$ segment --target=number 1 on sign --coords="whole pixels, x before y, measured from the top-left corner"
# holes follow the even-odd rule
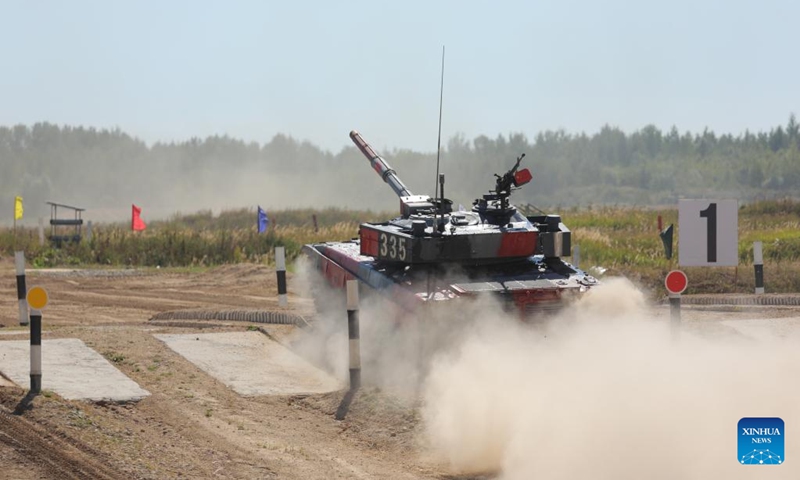
[[[708,207],[704,210],[700,211],[700,218],[707,218],[707,261],[711,263],[717,261],[717,203],[710,203]]]

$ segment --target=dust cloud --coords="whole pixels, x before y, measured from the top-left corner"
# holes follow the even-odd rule
[[[470,327],[471,331],[458,345],[437,355],[425,380],[423,414],[427,447],[461,473],[489,472],[503,479],[617,479],[800,478],[797,466],[800,448],[791,433],[800,417],[800,387],[794,381],[800,370],[800,355],[791,339],[760,341],[734,336],[708,338],[683,332],[678,341],[672,341],[667,317],[655,318],[641,293],[625,279],[610,280],[543,327],[521,324],[518,320],[487,315]],[[737,463],[737,423],[741,417],[782,417],[788,429],[786,464],[778,466],[744,466]]]
[[[203,210],[210,210],[216,215],[223,211],[250,208],[254,210],[256,205],[260,205],[270,213],[275,210],[299,208],[318,208],[322,205],[356,209],[370,209],[380,211],[394,211],[397,207],[397,200],[390,190],[387,195],[380,180],[376,181],[370,171],[349,175],[358,178],[369,188],[362,188],[361,195],[353,194],[352,188],[343,188],[350,183],[332,174],[324,175],[314,172],[302,176],[295,174],[266,172],[254,169],[221,172],[210,170],[198,178],[185,179],[167,188],[155,182],[136,186],[136,191],[121,201],[116,194],[112,195],[113,187],[106,191],[93,191],[97,196],[87,196],[83,192],[57,191],[52,197],[68,204],[73,204],[87,209],[84,218],[99,222],[111,222],[130,221],[130,202],[134,203],[143,208],[143,217],[147,221],[170,219],[176,215],[193,213]],[[34,225],[37,217],[50,214],[44,198],[40,201],[32,195],[26,205],[27,224]]]
[[[794,442],[793,427],[800,419],[800,387],[792,380],[800,375],[800,353],[794,347],[799,338],[754,339],[710,328],[711,334],[685,328],[674,341],[667,314],[655,311],[636,287],[624,279],[609,279],[556,316],[538,324],[522,323],[490,299],[454,310],[453,305],[421,312],[421,322],[386,302],[362,293],[361,318],[362,373],[365,386],[377,386],[422,403],[423,428],[419,440],[422,455],[445,463],[457,474],[485,474],[505,480],[530,479],[705,479],[800,478],[800,443]],[[348,365],[344,294],[317,286],[314,294],[321,310],[312,332],[299,337],[294,346],[299,353],[346,382]],[[786,442],[787,463],[779,466],[741,466],[737,460],[737,422],[744,417],[782,417],[790,435]],[[305,267],[298,276],[322,282]]]
[[[453,310],[447,306],[422,310],[423,321],[418,321],[418,313],[409,313],[362,284],[360,288],[360,342],[363,384],[384,389],[399,397],[413,402],[420,394],[423,383],[434,357],[444,351],[450,351],[460,344],[471,330],[469,326],[476,317],[461,310]],[[343,291],[330,288],[305,258],[301,257],[295,263],[294,285],[298,292],[305,292],[314,299],[317,312],[311,331],[301,332],[293,341],[292,346],[295,351],[314,364],[330,372],[346,384],[349,377],[348,352],[349,347],[345,295]]]

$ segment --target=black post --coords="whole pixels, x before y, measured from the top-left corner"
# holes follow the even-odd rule
[[[347,305],[348,327],[349,349],[349,358],[350,390],[357,390],[361,385],[361,370],[360,347],[359,317],[358,310],[359,297],[358,292],[358,280],[347,280]]]
[[[15,254],[15,259],[16,277],[19,311],[19,324],[22,326],[28,325],[28,306],[26,298],[27,293],[25,271],[25,260],[23,251],[17,251]]]
[[[359,328],[358,305],[358,280],[347,280],[346,284],[347,298],[348,335],[349,339],[349,363],[350,387],[343,398],[336,412],[335,417],[338,420],[344,420],[352,402],[357,392],[361,385],[361,370]]]
[[[755,294],[764,294],[763,260],[763,255],[762,242],[756,241],[754,244],[754,259],[755,281]]]
[[[279,306],[284,307],[288,304],[286,275],[285,256],[285,247],[275,247],[276,268],[278,289],[278,302]]]
[[[675,341],[680,337],[681,314],[680,310],[681,306],[681,294],[669,294],[670,312],[670,316],[671,320],[670,322],[672,337]]]
[[[41,352],[41,328],[42,316],[40,311],[31,309],[30,322],[30,392],[36,394],[41,393],[42,379]]]

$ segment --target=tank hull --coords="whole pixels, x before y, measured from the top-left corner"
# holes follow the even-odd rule
[[[344,242],[328,242],[303,246],[303,252],[310,260],[313,268],[331,288],[344,290],[346,280],[355,279],[410,313],[418,312],[423,305],[436,304],[437,308],[459,304],[487,296],[494,297],[507,311],[515,311],[527,318],[545,310],[558,309],[565,303],[585,292],[598,283],[593,277],[557,257],[548,258],[543,255],[532,255],[521,259],[517,258],[504,262],[468,265],[455,263],[424,264],[420,265],[394,264],[383,262],[370,255],[364,255],[359,240]]]

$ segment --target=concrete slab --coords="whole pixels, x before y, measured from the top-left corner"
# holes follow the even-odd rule
[[[227,332],[223,333],[189,334],[160,334],[154,336],[167,344],[170,348],[241,395],[290,395],[331,392],[344,388],[341,383],[280,344],[257,332]]]
[[[42,339],[42,390],[50,390],[67,399],[99,401],[103,400],[119,402],[139,400],[151,394],[116,368],[97,352],[87,346],[80,339]],[[20,386],[27,389],[30,385],[30,348],[29,341],[0,341],[0,372]]]

